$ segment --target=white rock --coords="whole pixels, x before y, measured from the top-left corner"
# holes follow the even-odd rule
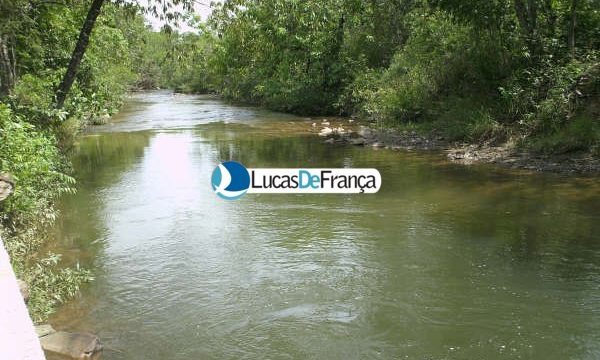
[[[326,127],[319,132],[319,136],[323,136],[323,137],[331,135],[333,132],[332,128]]]
[[[359,133],[360,136],[364,137],[368,137],[372,135],[372,130],[366,127],[361,127],[361,128],[358,133]]]

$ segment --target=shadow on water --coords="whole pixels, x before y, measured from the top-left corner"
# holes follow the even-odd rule
[[[77,260],[93,268],[98,279],[83,290],[80,297],[63,307],[51,320],[54,327],[97,332],[107,345],[106,359],[286,358],[369,359],[426,358],[438,359],[597,358],[600,353],[600,298],[597,294],[600,277],[600,185],[596,180],[509,172],[486,166],[465,167],[446,162],[441,154],[364,149],[358,147],[325,145],[308,131],[310,120],[248,108],[237,108],[210,98],[153,93],[136,95],[113,125],[102,126],[81,139],[79,151],[73,160],[79,181],[77,194],[62,199],[63,217],[56,229],[56,244],[71,262]],[[222,201],[210,191],[210,175],[216,164],[230,158],[251,167],[375,167],[382,173],[383,189],[374,195],[248,195],[235,202]]]

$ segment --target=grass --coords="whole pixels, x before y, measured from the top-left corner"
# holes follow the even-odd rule
[[[588,113],[584,113],[570,119],[564,127],[550,132],[538,135],[525,141],[524,146],[535,152],[547,154],[562,154],[571,152],[591,150],[597,157],[600,153],[600,127],[598,123],[598,118],[594,118]]]
[[[465,97],[449,96],[433,105],[419,120],[392,124],[391,127],[401,131],[407,130],[428,136],[434,135],[444,137],[447,141],[482,142],[494,143],[506,140],[510,134],[508,128],[496,121],[493,115],[493,106],[489,104],[489,100],[473,96]]]
[[[428,110],[416,121],[388,123],[384,123],[383,127],[390,127],[398,131],[414,131],[423,136],[441,136],[451,142],[465,142],[469,143],[494,145],[512,141],[516,146],[524,148],[534,153],[547,154],[563,154],[588,151],[594,156],[600,156],[600,101],[594,100],[588,103],[574,116],[543,131],[528,134],[526,126],[521,126],[517,123],[505,124],[495,119],[503,118],[501,103],[493,100],[493,97],[485,97],[480,95],[462,96],[448,96],[432,104]]]

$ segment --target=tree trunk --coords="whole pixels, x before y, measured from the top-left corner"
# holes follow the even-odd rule
[[[70,62],[62,81],[56,93],[56,108],[59,109],[63,107],[66,97],[72,86],[78,71],[82,59],[89,43],[89,39],[97,18],[99,16],[101,8],[105,0],[93,0],[84,23],[80,32],[76,46],[72,54]]]
[[[540,47],[538,27],[538,8],[536,0],[514,0],[514,7],[517,18],[522,34],[531,53],[535,57],[540,51]]]
[[[525,37],[529,37],[530,35],[530,29],[528,19],[528,12],[524,3],[523,0],[514,0],[515,12],[520,26]]]
[[[8,36],[2,35],[0,37],[0,96],[4,96],[8,95],[13,88],[15,83],[16,73],[15,74],[16,67],[14,55],[14,51],[10,45],[9,47],[9,41]]]
[[[537,23],[537,1],[539,0],[528,0],[528,4],[527,8],[528,12],[529,24],[531,36],[534,37],[536,36],[537,28],[538,28]]]
[[[577,4],[578,0],[572,0],[571,5],[571,10],[568,35],[568,46],[572,57],[575,57],[575,39],[576,17],[576,12]]]
[[[546,26],[547,28],[546,35],[553,38],[556,33],[556,27],[557,15],[553,7],[553,0],[544,0],[542,5],[542,9],[546,18]]]

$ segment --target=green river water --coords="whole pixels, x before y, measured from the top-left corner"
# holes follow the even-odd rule
[[[600,181],[596,178],[579,178],[512,172],[488,166],[464,166],[446,162],[444,154],[385,150],[324,144],[311,130],[313,120],[252,108],[233,106],[209,96],[176,95],[161,91],[133,94],[122,111],[109,124],[91,128],[81,139],[73,160],[79,193],[61,198],[62,215],[55,229],[55,250],[93,270],[97,280],[84,287],[80,296],[62,307],[49,321],[57,329],[98,333],[105,346],[104,359],[600,359]],[[211,192],[210,175],[220,161],[232,159],[251,167],[373,167],[380,170],[383,186],[375,195],[247,195],[236,201],[224,201]]]

